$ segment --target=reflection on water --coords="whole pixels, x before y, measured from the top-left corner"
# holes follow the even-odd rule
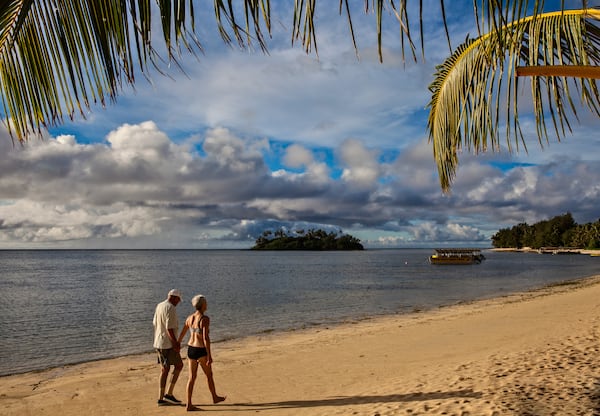
[[[163,300],[171,286],[183,290],[184,300],[178,307],[180,322],[193,310],[189,301],[195,293],[207,295],[212,322],[211,333],[215,341],[275,330],[282,330],[383,314],[400,313],[525,290],[563,280],[599,274],[600,259],[581,255],[552,256],[547,255],[485,252],[487,260],[478,266],[432,266],[426,261],[431,249],[410,250],[368,250],[360,252],[263,252],[224,250],[206,251],[183,250],[115,251],[90,250],[74,251],[0,251],[0,351],[0,375],[39,369],[71,363],[148,351],[152,348],[152,316],[155,304]]]

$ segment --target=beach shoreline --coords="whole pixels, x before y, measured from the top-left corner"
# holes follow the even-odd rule
[[[550,414],[597,414],[600,407],[600,372],[594,361],[599,353],[600,315],[600,275],[551,285],[535,290],[408,314],[383,316],[336,325],[312,327],[301,330],[258,335],[216,343],[214,371],[218,392],[229,397],[223,404],[211,405],[203,377],[197,380],[193,403],[217,415],[266,413],[276,415],[340,415],[453,414],[461,415]],[[0,377],[0,403],[6,415],[31,415],[180,414],[186,412],[182,406],[157,407],[156,402],[158,368],[154,354],[145,353],[8,376]],[[188,363],[175,389],[175,395],[184,399]]]
[[[533,253],[538,254],[542,251],[540,249],[536,249],[529,247],[525,247],[521,248],[490,248],[487,250],[494,252],[504,252],[527,253]],[[600,249],[576,249],[562,248],[565,253],[587,255],[595,257],[600,256]],[[557,250],[561,250],[561,248],[556,248]]]

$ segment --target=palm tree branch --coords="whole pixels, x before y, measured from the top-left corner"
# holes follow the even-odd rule
[[[500,130],[505,129],[508,148],[512,149],[512,142],[525,145],[519,122],[519,109],[517,99],[517,81],[512,79],[520,67],[568,65],[583,67],[597,65],[600,61],[600,11],[593,9],[567,10],[530,16],[513,22],[460,45],[444,63],[438,66],[434,79],[430,86],[432,94],[429,107],[428,129],[442,189],[447,192],[455,176],[458,165],[458,153],[464,148],[475,153],[500,149]],[[600,97],[595,81],[589,77],[574,79],[564,72],[555,76],[550,74],[544,78],[533,76],[531,80],[532,101],[539,142],[548,141],[549,133],[546,127],[547,113],[553,122],[555,136],[560,140],[570,128],[569,113],[577,117],[578,105],[573,101],[569,85],[575,85],[580,95],[581,104],[600,116]],[[507,109],[505,123],[499,123],[501,108]],[[501,80],[507,76],[510,82],[504,87]]]

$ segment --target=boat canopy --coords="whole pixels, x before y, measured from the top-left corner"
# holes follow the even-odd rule
[[[459,255],[466,254],[464,255],[473,254],[477,254],[481,252],[481,249],[458,248],[457,248],[446,248],[442,249],[434,249],[435,252],[440,255]]]

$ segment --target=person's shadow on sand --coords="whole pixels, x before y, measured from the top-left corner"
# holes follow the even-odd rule
[[[284,408],[300,408],[330,406],[342,406],[363,404],[405,402],[435,400],[439,400],[455,398],[482,398],[482,392],[475,392],[470,389],[445,392],[435,392],[425,393],[421,392],[406,394],[378,395],[366,396],[343,396],[324,399],[308,400],[297,400],[276,402],[264,403],[235,403],[227,404],[227,406],[238,407],[244,407],[246,411],[249,408],[256,408],[256,410],[262,410]]]

